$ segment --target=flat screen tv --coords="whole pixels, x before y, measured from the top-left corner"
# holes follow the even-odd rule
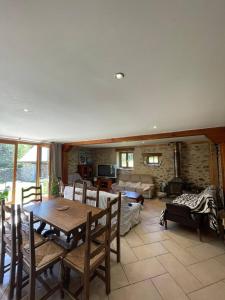
[[[98,165],[97,168],[97,176],[102,177],[116,178],[116,167],[113,165],[106,164],[104,165]]]

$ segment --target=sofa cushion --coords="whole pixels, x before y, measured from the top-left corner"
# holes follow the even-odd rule
[[[127,181],[126,183],[126,187],[136,188],[135,187],[135,183],[131,182],[132,181]]]
[[[151,185],[146,183],[142,183],[140,187],[143,191],[146,191],[150,189]]]
[[[130,174],[124,173],[126,174],[120,174],[119,176],[119,180],[126,181],[135,182],[139,182],[146,183],[151,184],[149,183],[153,184],[153,177],[151,175],[143,174]]]
[[[121,180],[119,180],[119,186],[121,187],[125,187],[127,183],[125,181]]]

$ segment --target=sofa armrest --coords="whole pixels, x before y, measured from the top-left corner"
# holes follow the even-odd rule
[[[117,187],[118,185],[119,187],[118,183],[113,183],[111,186],[112,189]]]

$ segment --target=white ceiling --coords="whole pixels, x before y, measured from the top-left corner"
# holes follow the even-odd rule
[[[0,136],[18,137],[41,140],[74,141],[89,139],[106,138],[208,127],[225,126],[225,0],[217,0],[79,0],[28,0],[0,0]],[[117,80],[112,76],[116,72],[124,72],[127,76],[122,80]],[[31,112],[25,113],[23,108],[28,108]],[[152,128],[157,124],[157,129]]]

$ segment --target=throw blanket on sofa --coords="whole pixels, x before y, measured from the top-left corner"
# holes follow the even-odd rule
[[[125,235],[130,229],[139,223],[140,223],[141,219],[140,213],[141,209],[141,204],[139,203],[133,203],[130,205],[128,204],[132,201],[122,196],[121,203],[121,212],[120,229],[120,233],[121,235]],[[102,191],[100,191],[99,198],[99,207],[103,209],[107,207],[107,200],[108,198],[113,199],[118,196],[116,195],[118,194],[113,194]],[[64,190],[64,198],[72,200],[73,196],[73,187],[69,186],[66,186]],[[81,194],[80,195],[76,195],[76,200],[81,201],[82,201],[82,189],[77,187],[77,191]],[[87,192],[89,197],[90,196],[95,197],[97,192],[88,190]],[[87,204],[91,205],[95,205],[95,202],[88,200]]]
[[[190,208],[192,213],[199,213],[208,214],[209,220],[209,224],[210,228],[218,232],[219,230],[217,219],[217,207],[215,201],[215,191],[212,187],[208,187],[201,193],[197,195],[195,194],[183,194],[175,199],[174,199],[172,203],[177,204],[184,205]],[[164,209],[161,213],[160,218],[160,225],[164,226],[164,217],[165,211]]]

